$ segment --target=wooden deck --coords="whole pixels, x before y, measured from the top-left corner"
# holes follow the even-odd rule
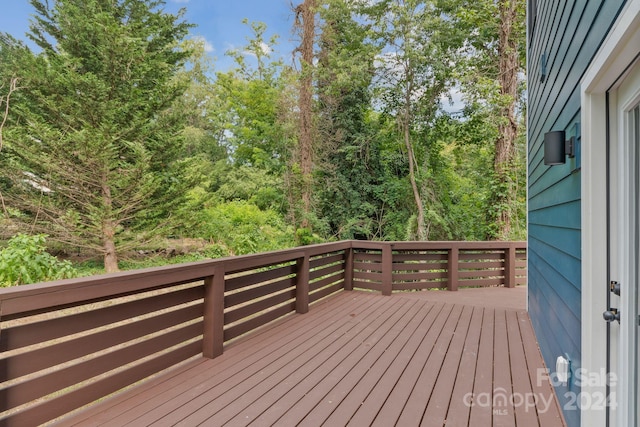
[[[454,292],[430,291],[383,296],[377,293],[345,291],[313,305],[308,314],[294,314],[227,346],[223,354],[215,359],[198,358],[58,422],[60,425],[161,426],[177,425],[236,426],[252,425],[309,426],[375,425],[382,426],[564,426],[562,416],[545,372],[542,360],[524,304],[526,289],[486,288]]]

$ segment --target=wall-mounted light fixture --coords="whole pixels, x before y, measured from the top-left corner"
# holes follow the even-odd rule
[[[575,157],[575,137],[571,137],[569,140],[565,140],[565,131],[552,131],[544,134],[544,165],[556,165],[565,164],[565,157],[568,156],[571,158]]]

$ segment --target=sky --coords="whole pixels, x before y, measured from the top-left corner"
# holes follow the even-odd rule
[[[209,54],[216,58],[216,70],[225,71],[232,65],[232,61],[223,54],[230,49],[239,48],[247,44],[247,37],[251,36],[251,29],[241,21],[246,17],[250,22],[255,21],[264,22],[267,26],[266,39],[275,34],[279,34],[279,44],[274,50],[277,57],[283,57],[286,62],[290,62],[290,53],[295,43],[291,32],[294,17],[291,11],[291,3],[298,4],[300,0],[165,0],[167,11],[174,13],[181,8],[186,8],[185,21],[198,25],[191,29],[191,37],[204,37]],[[28,0],[0,0],[0,31],[8,33],[21,40],[26,40],[25,34],[28,30],[30,17],[34,11]]]

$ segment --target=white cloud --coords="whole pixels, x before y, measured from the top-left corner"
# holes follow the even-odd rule
[[[248,50],[245,48],[241,50],[235,47],[234,45],[228,44],[228,48],[227,51],[230,52],[239,52],[246,56],[256,58],[257,56],[255,52]],[[273,51],[271,47],[266,43],[261,41],[260,45],[260,49],[264,55],[270,55]]]
[[[194,36],[192,39],[197,42],[202,43],[204,47],[204,51],[208,53],[211,53],[215,51],[213,44],[208,41],[205,37],[201,36]],[[186,1],[184,0],[179,0],[182,1]]]
[[[260,46],[262,50],[265,55],[269,55],[272,51],[271,47],[267,44],[263,42],[262,42]]]

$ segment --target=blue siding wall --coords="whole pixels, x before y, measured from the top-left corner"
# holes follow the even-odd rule
[[[579,134],[580,108],[580,81],[626,0],[577,0],[573,1],[537,0],[535,24],[530,30],[528,53],[528,100],[529,234],[529,311],[545,362],[551,371],[555,371],[555,361],[558,356],[569,356],[574,370],[580,368],[581,354],[581,174],[579,155],[562,165],[550,167],[543,164],[543,134],[553,130],[565,130],[567,138]],[[571,410],[568,392],[581,392],[576,385],[571,383],[566,386],[557,386],[556,390],[567,421],[570,427],[581,425],[579,410]],[[543,54],[546,58],[546,78],[542,81],[541,75]]]

